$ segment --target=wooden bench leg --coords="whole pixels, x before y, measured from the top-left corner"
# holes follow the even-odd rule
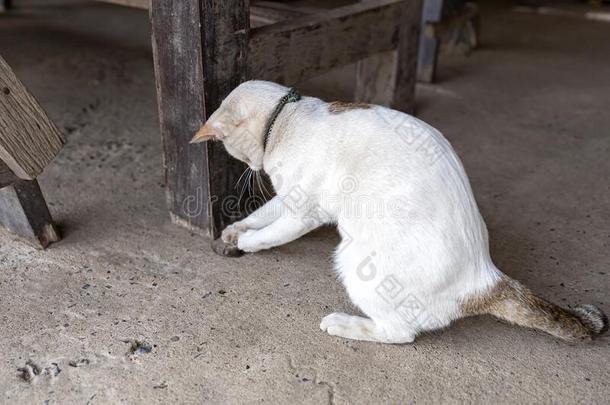
[[[31,181],[21,180],[0,190],[0,224],[8,230],[29,241],[39,248],[45,248],[51,243],[60,240],[58,231],[53,224],[52,219],[38,183],[36,180]]]
[[[245,166],[228,155],[221,144],[213,143],[189,145],[190,139],[231,90],[246,79],[247,36],[249,29],[248,0],[225,0],[221,1],[189,0],[174,1],[152,0],[150,11],[160,122],[163,144],[168,206],[173,221],[196,231],[204,231],[214,238],[218,237],[223,228],[240,216],[242,211],[237,205],[237,198],[232,195],[235,184]]]
[[[404,1],[403,15],[405,16],[397,39],[396,50],[375,55],[358,62],[356,84],[354,97],[356,101],[385,105],[395,109],[413,114],[415,106],[415,87],[421,10],[421,1]]]

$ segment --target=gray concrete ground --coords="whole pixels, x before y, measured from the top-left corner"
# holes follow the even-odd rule
[[[413,345],[391,346],[335,339],[318,330],[319,320],[331,311],[352,309],[331,269],[330,252],[339,240],[332,229],[321,230],[279,249],[237,259],[224,259],[210,252],[208,241],[170,223],[165,209],[161,154],[147,18],[143,12],[89,4],[58,6],[25,7],[14,16],[0,16],[0,51],[67,135],[68,145],[40,179],[53,214],[63,229],[64,240],[45,251],[36,251],[0,231],[0,402],[7,403],[310,403],[461,403],[466,402],[607,403],[609,396],[609,336],[584,345],[568,345],[541,333],[507,325],[486,316],[459,321],[446,330],[420,337]],[[463,160],[490,231],[493,257],[500,268],[547,298],[562,304],[594,303],[609,311],[610,237],[610,48],[610,24],[511,13],[504,7],[484,11],[483,46],[470,57],[443,60],[438,84],[418,87],[419,116],[444,132]],[[346,98],[351,83],[348,70],[306,86],[310,93]],[[30,361],[42,369],[32,381],[24,381],[17,370]],[[134,340],[149,342],[152,350],[129,351]]]

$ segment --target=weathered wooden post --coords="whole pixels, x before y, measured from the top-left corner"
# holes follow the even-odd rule
[[[246,79],[247,38],[249,30],[249,0],[226,0],[220,1],[186,0],[178,1],[152,0],[150,6],[150,17],[152,25],[154,61],[156,75],[160,123],[164,149],[164,160],[168,203],[172,220],[194,230],[209,232],[213,238],[218,237],[223,228],[241,213],[230,193],[244,167],[242,163],[229,157],[222,145],[213,143],[189,145],[190,139],[231,90]]]

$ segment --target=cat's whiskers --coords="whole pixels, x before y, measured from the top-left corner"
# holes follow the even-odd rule
[[[246,167],[246,168],[242,173],[238,179],[234,187],[234,189],[236,189],[238,188],[241,181],[244,177],[244,176],[247,172],[249,168],[250,167]]]
[[[248,188],[249,188],[249,184],[252,173],[252,171],[248,166],[244,172],[245,175],[247,173],[245,180],[241,188],[240,194],[238,200],[238,205],[242,204],[241,203],[242,197],[243,197],[247,187]]]
[[[265,201],[266,202],[267,200],[264,192],[261,186],[260,173],[258,170],[255,174],[255,179],[258,186],[258,190],[260,191],[261,196]]]
[[[248,184],[248,196],[251,197],[252,197],[253,193],[253,189],[254,179],[253,180],[254,171],[252,170],[251,169],[249,173]]]
[[[259,189],[264,200],[265,200],[266,203],[272,196],[271,194],[266,187],[260,171],[257,171],[256,174],[257,181]]]

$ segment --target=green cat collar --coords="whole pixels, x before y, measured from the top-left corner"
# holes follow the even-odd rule
[[[301,96],[295,88],[291,87],[286,95],[281,98],[268,121],[264,135],[264,142],[263,144],[265,150],[266,148],[267,142],[277,118],[285,106],[286,104],[299,101],[301,98]]]

